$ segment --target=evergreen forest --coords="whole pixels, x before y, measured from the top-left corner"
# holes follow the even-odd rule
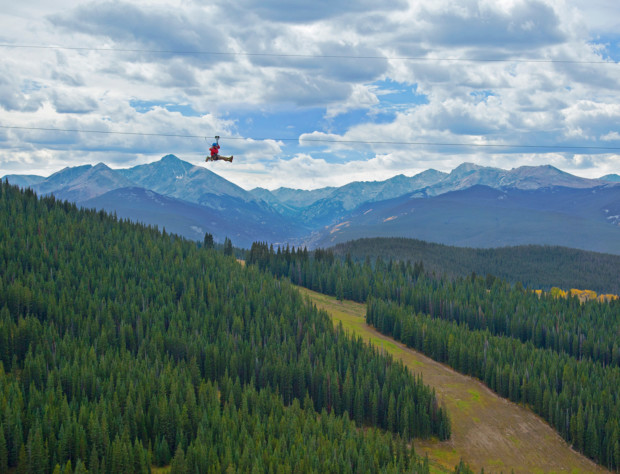
[[[275,278],[258,265],[241,266],[229,250],[224,252],[100,212],[78,209],[75,205],[4,184],[0,186],[0,472],[33,473],[116,473],[149,472],[154,466],[168,466],[171,473],[240,472],[428,472],[428,462],[416,456],[410,442],[413,437],[448,439],[451,431],[449,416],[423,381],[385,355],[333,327],[329,317],[305,301],[288,281]],[[570,419],[570,431],[583,436],[584,449],[607,465],[618,466],[617,444],[618,392],[608,387],[619,368],[616,353],[586,322],[577,342],[588,349],[579,359],[571,352],[558,352],[525,333],[518,343],[540,346],[546,370],[554,370],[557,357],[573,361],[569,375],[549,371],[543,393],[538,393],[532,382],[524,393],[519,379],[518,396],[541,397],[543,409]],[[308,267],[307,252],[279,261],[287,277],[304,273],[304,279],[332,281],[338,271],[351,273],[338,275],[341,296],[397,303],[394,311],[405,311],[416,297],[399,302],[394,293],[397,284],[415,288],[414,276],[409,267],[384,268],[383,296],[369,267],[331,263],[329,267]],[[509,327],[470,329],[465,321],[459,325],[446,319],[437,321],[489,339],[489,356],[509,365],[487,369],[503,384],[517,378],[515,366],[501,358],[494,344]],[[369,275],[370,286],[353,296],[350,285]],[[567,381],[584,393],[566,395],[562,389]],[[397,338],[416,333],[414,327],[400,332]],[[597,370],[582,372],[581,363]],[[497,293],[508,291],[498,283]],[[468,472],[461,464],[456,471]]]
[[[497,248],[464,248],[403,238],[365,238],[336,245],[331,249],[336,256],[344,258],[349,254],[354,261],[364,262],[367,257],[374,263],[377,257],[387,261],[392,260],[417,262],[422,261],[428,272],[452,278],[469,276],[472,272],[482,275],[490,274],[514,284],[520,282],[523,286],[547,291],[554,286],[567,290],[573,288],[593,290],[599,293],[607,293],[620,294],[620,256],[557,246],[528,245]]]
[[[356,262],[350,255],[338,259],[331,250],[318,249],[311,256],[306,250],[274,249],[265,243],[255,243],[247,254],[248,263],[289,279],[294,283],[322,293],[367,304],[367,322],[383,333],[465,374],[475,376],[500,395],[529,407],[543,418],[577,450],[610,470],[620,470],[620,301],[603,302],[593,301],[582,303],[575,297],[557,298],[550,294],[538,294],[519,283],[513,285],[490,274],[483,277],[473,273],[466,277],[447,277],[427,272],[422,262],[383,260]]]

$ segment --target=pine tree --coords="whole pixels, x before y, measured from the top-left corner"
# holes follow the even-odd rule
[[[224,255],[228,256],[232,256],[233,254],[233,250],[232,241],[227,237],[225,237],[224,246],[223,251]]]
[[[207,249],[210,249],[214,247],[214,239],[212,234],[207,232],[208,233],[205,233],[203,244],[203,247]]]
[[[170,474],[184,474],[189,471],[187,463],[186,464],[185,454],[181,446],[179,445],[176,450],[175,454],[172,460],[171,465]]]
[[[393,392],[389,398],[387,416],[387,427],[388,431],[395,431],[397,426],[396,411],[396,403],[395,398]]]
[[[3,425],[0,425],[0,472],[7,472],[8,468],[8,451],[4,434],[4,429]]]

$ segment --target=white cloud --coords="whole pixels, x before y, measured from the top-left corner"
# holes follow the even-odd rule
[[[305,187],[380,177],[432,167],[446,171],[465,161],[506,166],[549,163],[582,173],[620,172],[614,150],[586,150],[578,158],[564,151],[540,154],[544,150],[491,149],[467,147],[346,143],[371,141],[426,143],[615,146],[620,138],[620,77],[617,64],[598,65],[603,49],[591,40],[619,31],[620,5],[602,0],[481,0],[451,1],[391,0],[387,2],[323,0],[294,8],[279,0],[211,1],[126,1],[44,2],[35,0],[7,5],[0,14],[0,41],[10,43],[87,47],[91,50],[3,48],[0,64],[0,124],[32,127],[91,129],[165,135],[226,135],[237,139],[225,143],[240,159],[218,171],[251,187],[267,183]],[[178,137],[0,130],[0,175],[103,161],[118,166],[154,160],[170,152],[190,161],[200,161],[205,151],[205,141]],[[412,88],[427,101],[394,103],[398,94],[385,94],[378,84],[391,82]],[[341,143],[325,143],[321,153],[303,137],[337,139]],[[297,132],[302,145],[273,141]],[[524,59],[581,61],[585,63],[513,62]],[[446,58],[500,59],[504,61],[453,61]],[[277,111],[261,122],[261,113],[267,109]],[[265,137],[273,140],[241,140],[248,137]],[[144,104],[148,110],[136,110],[135,103]],[[405,60],[404,56],[435,60]]]
[[[345,113],[351,110],[362,109],[370,109],[380,103],[376,95],[368,86],[357,84],[353,86],[350,96],[343,101],[335,104],[329,105],[326,110],[326,118],[333,118],[340,114]]]
[[[601,140],[606,141],[620,141],[620,134],[616,131],[612,131],[600,137]]]

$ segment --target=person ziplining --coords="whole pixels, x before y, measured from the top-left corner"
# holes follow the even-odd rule
[[[209,150],[211,155],[205,158],[205,162],[222,160],[229,162],[233,162],[233,156],[227,157],[219,155],[219,148],[220,150],[219,141],[220,136],[215,136],[216,142],[213,143]]]

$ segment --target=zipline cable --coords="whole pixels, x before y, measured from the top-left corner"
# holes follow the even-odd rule
[[[302,144],[307,142],[315,143],[383,145],[418,146],[458,147],[515,148],[562,150],[604,150],[613,151],[620,150],[620,146],[595,146],[547,145],[494,144],[459,143],[412,141],[372,141],[339,139],[319,138],[290,138],[244,137],[220,136],[221,139],[231,140],[276,141],[296,141]],[[205,138],[205,135],[178,134],[166,133],[127,132],[104,130],[72,129],[53,128],[45,127],[33,127],[0,125],[0,128],[10,130],[45,131],[100,134],[134,136],[144,136],[174,138]]]
[[[238,56],[255,57],[305,58],[310,59],[344,59],[367,60],[396,60],[434,62],[445,61],[453,62],[512,63],[544,63],[567,64],[589,64],[618,65],[618,62],[601,60],[595,61],[555,59],[482,58],[465,58],[414,56],[378,56],[336,55],[269,53],[229,52],[190,50],[186,51],[180,50],[160,50],[144,49],[79,47],[44,45],[32,45],[3,43],[0,47],[5,48],[28,49],[41,49],[102,52],[121,52],[155,54],[188,55]]]

